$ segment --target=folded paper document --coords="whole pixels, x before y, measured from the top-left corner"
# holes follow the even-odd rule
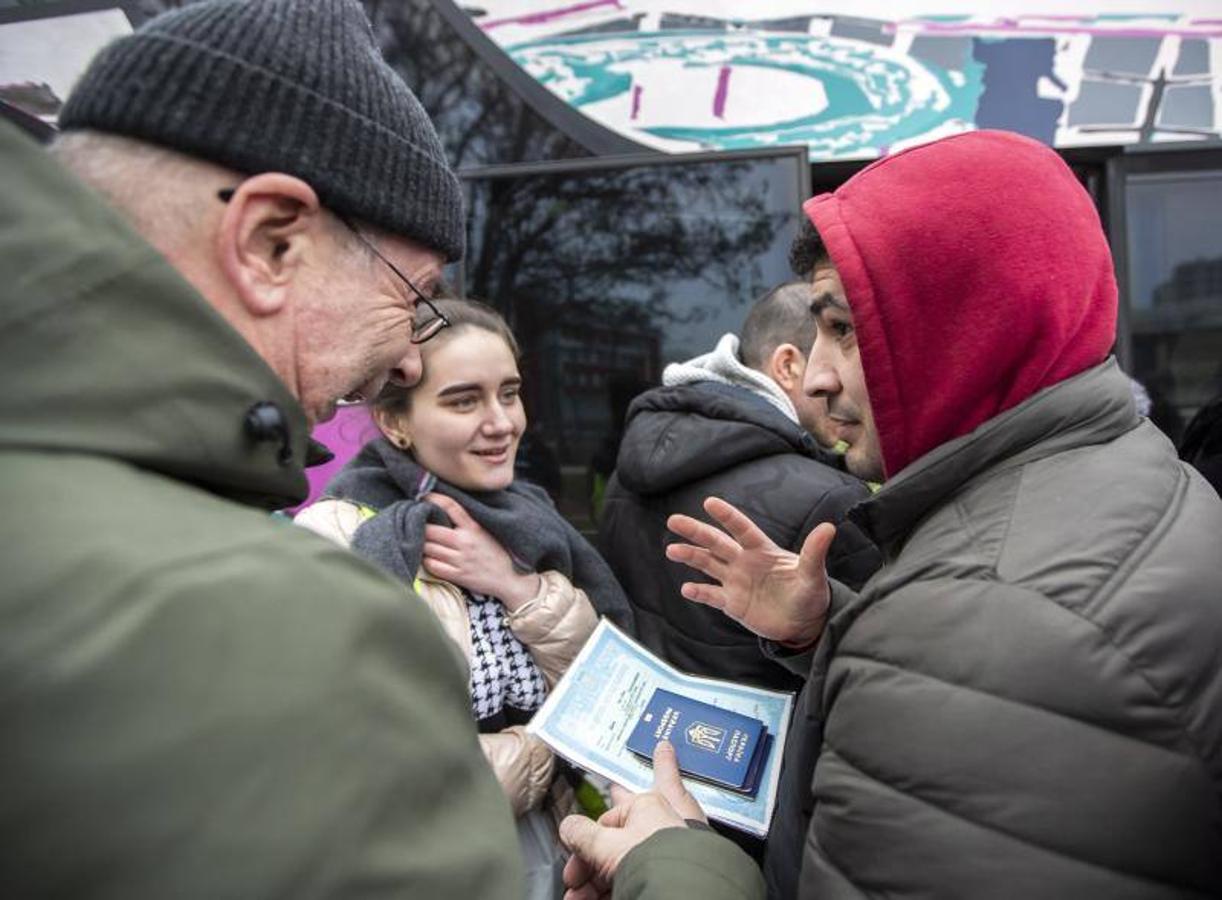
[[[674,744],[687,787],[709,817],[759,836],[766,836],[774,808],[782,754],[793,702],[793,695],[680,673],[603,620],[527,728],[563,757],[581,767],[633,790],[648,790],[653,782],[647,758],[663,734]],[[694,768],[686,747],[714,747],[725,767]],[[676,724],[658,726],[669,705]]]

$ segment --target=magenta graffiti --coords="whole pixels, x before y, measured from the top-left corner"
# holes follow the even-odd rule
[[[713,114],[716,118],[723,119],[728,90],[731,68],[726,66],[722,66],[719,71],[717,86],[713,101]]]
[[[1222,37],[1222,31],[1211,29],[1168,28],[1164,29],[1121,27],[1049,25],[1026,24],[1010,19],[1000,19],[990,22],[948,23],[911,20],[899,23],[903,28],[921,32],[947,34],[960,33],[973,35],[991,32],[1003,32],[1009,34],[1053,35],[1058,34],[1084,34],[1094,36],[1156,38],[1172,36],[1194,38],[1213,38]],[[1199,19],[1195,24],[1202,24]],[[1211,24],[1207,19],[1204,24]]]
[[[619,9],[624,8],[620,0],[589,0],[585,2],[524,15],[493,20],[479,23],[481,28],[486,31],[507,24],[534,25],[542,24],[571,15],[607,6]]]
[[[634,84],[632,92],[632,102],[630,117],[631,120],[636,120],[639,114],[641,105],[641,96],[644,89],[640,86]]]

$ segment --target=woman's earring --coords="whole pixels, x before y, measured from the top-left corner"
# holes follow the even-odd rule
[[[411,443],[410,439],[400,436],[393,439],[395,444],[395,445],[404,450],[410,449]]]

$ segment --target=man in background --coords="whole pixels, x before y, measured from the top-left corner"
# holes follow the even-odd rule
[[[726,333],[710,353],[665,367],[662,386],[639,395],[629,408],[615,473],[607,489],[600,527],[600,546],[635,608],[638,638],[653,651],[686,672],[782,690],[799,690],[803,680],[764,655],[756,636],[718,611],[688,602],[680,591],[691,570],[666,559],[662,550],[672,539],[665,523],[671,514],[700,515],[706,497],[719,496],[747,511],[777,545],[795,552],[820,522],[840,523],[849,508],[870,494],[865,483],[836,467],[837,458],[820,448],[812,433],[826,415],[826,401],[803,394],[802,380],[815,331],[809,284],[791,282],[772,289],[754,303],[743,324],[740,337]],[[880,556],[854,525],[844,525],[832,547],[827,565],[834,578],[858,588],[878,566]]]
[[[717,610],[689,602],[681,591],[692,570],[666,559],[663,550],[673,539],[666,525],[670,515],[701,516],[705,499],[717,495],[747,511],[777,546],[796,552],[818,524],[831,521],[841,527],[827,560],[830,573],[849,586],[860,587],[879,565],[880,554],[855,526],[843,521],[847,510],[871,493],[865,483],[837,467],[841,460],[819,445],[814,434],[826,428],[826,402],[803,392],[803,378],[815,332],[809,284],[794,281],[773,288],[755,302],[744,320],[740,337],[726,333],[711,352],[664,369],[663,386],[644,393],[630,407],[615,473],[609,485],[600,525],[600,545],[634,607],[638,638],[656,653],[686,672],[799,693],[805,680],[765,654],[756,635]],[[725,834],[766,865],[771,880],[797,859],[812,804],[801,786],[808,781],[820,726],[802,693],[788,736],[781,785],[785,789],[767,843],[726,828]]]

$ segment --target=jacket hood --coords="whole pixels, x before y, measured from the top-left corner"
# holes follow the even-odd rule
[[[798,453],[835,465],[811,435],[747,388],[711,382],[701,384],[666,386],[645,392],[633,401],[626,418],[626,426],[617,461],[616,476],[624,487],[640,496],[663,493],[763,456]]]
[[[9,387],[0,395],[0,448],[99,455],[116,458],[246,503],[273,508],[299,503],[308,493],[303,467],[311,447],[305,413],[271,369],[158,252],[134,232],[118,214],[27,138],[0,122],[0,144],[7,184],[0,202],[0,253],[5,277],[0,288],[0,365]]]
[[[750,391],[773,406],[793,423],[798,424],[797,413],[791,400],[772,379],[765,374],[745,365],[739,357],[739,337],[727,332],[718,342],[714,350],[684,362],[669,364],[664,368],[662,381],[665,386],[710,382],[738,386]]]
[[[1069,168],[1052,150],[1028,138],[1004,132],[978,131],[911,148],[873,163],[834,192],[809,199],[803,209],[818,231],[841,278],[852,311],[866,383],[888,478],[936,447],[966,433],[1038,392],[1105,360],[1114,342],[1118,295],[1111,256],[1094,205]]]

